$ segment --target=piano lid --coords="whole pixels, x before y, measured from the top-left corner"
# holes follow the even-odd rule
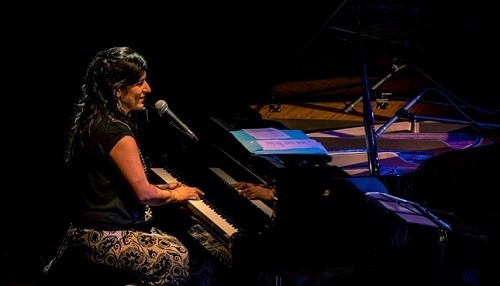
[[[97,50],[116,45],[129,45],[140,49],[149,60],[151,72],[147,75],[154,91],[148,99],[152,106],[158,99],[165,99],[174,109],[178,103],[203,106],[213,103],[231,105],[233,100],[248,103],[267,102],[270,91],[277,83],[310,79],[358,77],[360,70],[356,25],[360,18],[368,67],[368,75],[372,78],[379,78],[387,73],[394,58],[416,65],[443,85],[464,97],[491,107],[488,103],[500,101],[498,96],[494,96],[496,73],[492,72],[498,64],[495,42],[496,28],[493,4],[468,1],[398,0],[333,0],[329,1],[240,1],[233,3],[176,3],[175,7],[166,7],[161,3],[148,3],[141,16],[134,21],[122,17],[135,11],[128,6],[96,7],[83,3],[75,3],[75,13],[71,10],[60,12],[46,3],[36,4],[16,17],[20,22],[35,23],[13,36],[16,40],[10,47],[21,56],[12,58],[27,60],[23,65],[11,65],[21,74],[25,74],[24,67],[29,66],[32,73],[45,76],[38,82],[43,83],[50,78],[50,67],[54,73],[64,71],[62,83],[77,90],[80,82],[77,78],[81,75],[87,63]],[[34,45],[48,54],[35,65],[27,56]],[[426,80],[422,75],[414,75],[412,79]],[[41,34],[45,38],[42,46],[37,39]],[[410,76],[416,73],[403,70],[401,74]],[[343,91],[333,90],[331,95],[336,96]],[[38,13],[38,4],[47,13]],[[361,14],[354,7],[357,3],[360,7]],[[77,52],[65,47],[76,47]],[[412,91],[421,89],[417,85]]]
[[[137,21],[126,21],[122,15],[132,13],[129,7],[95,8],[82,4],[78,5],[81,16],[73,13],[31,14],[19,15],[38,25],[30,26],[15,47],[16,53],[29,53],[38,35],[44,35],[45,42],[39,48],[49,53],[44,62],[34,65],[28,61],[19,67],[30,66],[36,74],[52,74],[43,69],[50,68],[72,79],[60,81],[78,92],[78,78],[90,58],[97,50],[116,45],[129,45],[140,49],[149,60],[150,68],[148,76],[153,92],[147,99],[152,106],[159,99],[165,99],[174,110],[197,108],[197,111],[209,111],[215,108],[227,113],[238,103],[264,103],[269,101],[270,91],[279,83],[329,79],[342,83],[329,90],[307,90],[297,97],[282,99],[304,101],[321,99],[332,100],[354,99],[359,92],[351,87],[360,87],[360,47],[356,24],[360,22],[368,76],[372,84],[390,71],[394,60],[418,67],[421,73],[411,69],[404,69],[382,86],[390,91],[413,95],[429,85],[428,76],[461,97],[490,108],[499,105],[500,97],[494,95],[497,79],[493,71],[498,63],[493,37],[495,30],[492,4],[450,1],[414,0],[405,1],[391,0],[333,0],[320,2],[316,1],[240,1],[233,3],[176,3],[176,7],[165,7],[155,3],[148,3],[144,13]],[[77,53],[63,47],[78,47]]]
[[[361,70],[360,41],[356,25],[360,22],[367,71],[371,84],[390,72],[393,64],[413,66],[402,70],[391,79],[389,91],[406,96],[411,96],[432,84],[431,79],[460,97],[485,107],[494,107],[500,100],[491,94],[495,87],[496,77],[487,70],[496,66],[492,56],[495,48],[488,40],[494,27],[488,24],[490,9],[484,5],[473,5],[469,2],[429,1],[366,0],[362,1],[328,1],[324,3],[294,3],[270,4],[250,3],[236,7],[213,7],[206,13],[193,9],[189,18],[177,23],[178,30],[155,27],[156,37],[143,49],[149,53],[153,70],[150,74],[156,96],[151,99],[165,98],[174,108],[188,104],[190,108],[197,105],[201,109],[221,107],[226,113],[235,102],[252,103],[265,103],[269,101],[271,90],[278,84],[285,82],[299,82],[309,80],[333,79],[341,83],[337,88],[325,90],[310,90],[295,97],[283,98],[284,101],[333,100],[353,99],[359,93],[360,81]],[[158,44],[159,31],[173,41],[167,46],[170,52],[166,53],[166,47]],[[359,3],[361,9],[354,7]],[[161,21],[154,19],[154,24]]]

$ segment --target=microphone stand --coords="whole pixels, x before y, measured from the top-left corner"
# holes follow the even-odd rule
[[[374,91],[394,74],[406,66],[406,65],[397,66],[395,63],[392,67],[393,71],[389,72],[386,76],[378,81],[371,89],[371,91]],[[361,95],[355,100],[350,103],[343,109],[344,113],[348,113],[349,112],[353,109],[355,105],[362,101],[363,97],[363,95]]]
[[[367,146],[367,153],[370,175],[375,176],[380,176],[380,167],[378,159],[378,154],[374,126],[374,116],[371,103],[371,95],[368,80],[366,65],[365,54],[363,40],[363,36],[361,32],[361,10],[359,1],[356,1],[358,16],[358,27],[359,44],[361,64],[361,72],[363,96],[363,113],[366,144]]]
[[[184,126],[179,126],[178,123],[174,123],[173,121],[169,121],[169,125],[170,123],[171,125],[182,133],[184,134],[195,142],[199,142],[199,138],[197,137],[195,133],[188,129],[187,126],[183,125]]]
[[[421,92],[395,113],[396,114],[392,117],[376,131],[375,136],[378,137],[400,117],[405,117],[408,113],[409,108],[411,108],[425,93],[428,89],[425,89],[425,90]]]
[[[410,114],[406,114],[408,115],[404,117],[414,121],[424,120],[437,121],[447,123],[468,124],[475,124],[472,121],[455,119],[439,117]],[[490,128],[500,128],[500,124],[491,123],[483,122],[477,122],[476,124],[483,127]]]
[[[475,122],[471,120],[468,121],[455,119],[450,119],[426,116],[422,116],[411,114],[409,114],[409,110],[425,93],[434,88],[427,88],[419,93],[400,109],[385,123],[375,132],[375,137],[378,137],[400,118],[406,118],[412,120],[414,123],[418,120],[430,120],[450,123],[454,123],[471,124],[480,126],[486,128],[499,128],[500,124],[489,123],[479,122]]]

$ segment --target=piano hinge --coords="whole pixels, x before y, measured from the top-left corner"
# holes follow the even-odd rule
[[[279,95],[277,91],[273,89],[270,93],[269,110],[269,112],[281,112],[281,104],[279,101]]]

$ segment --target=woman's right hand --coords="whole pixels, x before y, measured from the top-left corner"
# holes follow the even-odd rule
[[[202,191],[195,187],[188,186],[183,184],[179,184],[171,187],[173,187],[174,188],[169,188],[169,190],[174,198],[175,203],[176,202],[183,202],[189,200],[199,200],[204,194]]]

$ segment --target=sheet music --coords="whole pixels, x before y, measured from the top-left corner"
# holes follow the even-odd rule
[[[284,150],[297,149],[312,148],[316,148],[320,149],[324,147],[318,142],[312,139],[303,139],[295,140],[292,139],[288,140],[257,140],[257,143],[265,150]]]
[[[253,129],[241,129],[245,132],[256,139],[261,140],[286,139],[288,139],[292,137],[280,130],[275,128],[255,128]]]
[[[386,193],[372,192],[366,192],[365,195],[374,199],[381,205],[386,209],[390,211],[398,216],[407,222],[415,224],[425,225],[433,227],[439,227],[447,230],[451,230],[450,226],[438,218],[433,214],[429,211],[425,209],[415,202],[414,202],[390,195]]]
[[[319,154],[326,155],[327,151],[321,143],[309,137],[301,130],[296,129],[292,130],[287,129],[281,130],[269,128],[262,128],[260,129],[246,129],[231,131],[231,133],[249,152],[256,154]],[[285,135],[281,135],[282,132]]]

